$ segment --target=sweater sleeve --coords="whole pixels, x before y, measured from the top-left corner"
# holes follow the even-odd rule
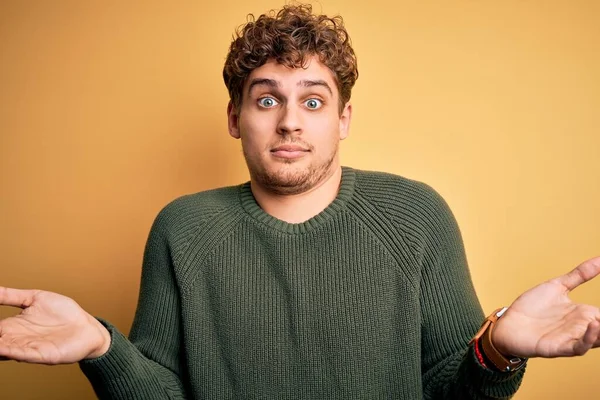
[[[174,399],[182,399],[186,397],[181,377],[181,333],[180,300],[174,272],[171,254],[164,230],[165,218],[162,212],[157,218],[151,230],[145,250],[138,304],[130,335],[128,339],[107,321],[100,320],[107,328],[111,335],[111,344],[108,352],[99,358],[81,361],[80,367],[92,385],[99,399],[131,400]]]
[[[422,356],[423,390],[425,399],[507,399],[512,397],[519,387],[522,380],[524,369],[513,373],[497,372],[486,368],[479,363],[472,347],[467,344],[479,328],[485,317],[475,292],[466,259],[461,235],[455,219],[445,201],[434,190],[428,189],[423,209],[423,227],[420,252],[421,272],[420,296],[422,319]]]

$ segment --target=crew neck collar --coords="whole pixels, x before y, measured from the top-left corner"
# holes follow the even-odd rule
[[[353,195],[355,187],[355,170],[348,167],[342,167],[342,173],[340,185],[338,193],[335,199],[320,213],[301,223],[289,223],[274,217],[264,211],[256,201],[251,189],[250,182],[246,182],[240,186],[240,201],[243,208],[253,219],[274,229],[291,234],[301,234],[317,228],[333,218],[344,208]]]

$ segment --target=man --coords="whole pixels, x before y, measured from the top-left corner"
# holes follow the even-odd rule
[[[570,273],[544,283],[524,293],[508,309],[495,312],[479,330],[485,319],[472,287],[458,228],[445,202],[428,186],[389,174],[359,171],[339,165],[338,143],[348,135],[352,112],[350,92],[358,76],[354,53],[340,19],[312,14],[309,6],[287,6],[275,16],[264,15],[246,25],[231,45],[223,73],[231,98],[227,111],[230,135],[241,140],[251,182],[183,197],[162,209],[151,230],[145,252],[138,308],[129,339],[106,321],[93,318],[70,299],[54,293],[0,288],[0,304],[25,308],[19,316],[0,321],[0,357],[22,361],[51,364],[78,362],[101,399],[223,398],[326,399],[509,398],[519,387],[527,357],[577,356],[600,344],[600,309],[571,303],[567,292],[600,273],[600,258],[588,260]]]

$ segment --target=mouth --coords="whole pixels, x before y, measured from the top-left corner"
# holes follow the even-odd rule
[[[270,150],[271,154],[276,157],[280,158],[289,159],[293,159],[302,157],[311,150],[299,145],[289,144],[284,145],[278,146]]]

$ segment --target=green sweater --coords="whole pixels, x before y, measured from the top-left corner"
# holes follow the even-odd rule
[[[301,224],[288,224],[265,213],[254,200],[249,183],[183,196],[163,208],[153,224],[145,250],[138,307],[129,339],[104,320],[113,338],[109,351],[100,358],[79,363],[101,399],[404,399],[485,399],[509,398],[517,389],[524,373],[499,373],[483,368],[467,343],[485,318],[472,285],[457,224],[443,199],[427,185],[389,174],[360,171],[344,167],[339,195],[323,212]]]

